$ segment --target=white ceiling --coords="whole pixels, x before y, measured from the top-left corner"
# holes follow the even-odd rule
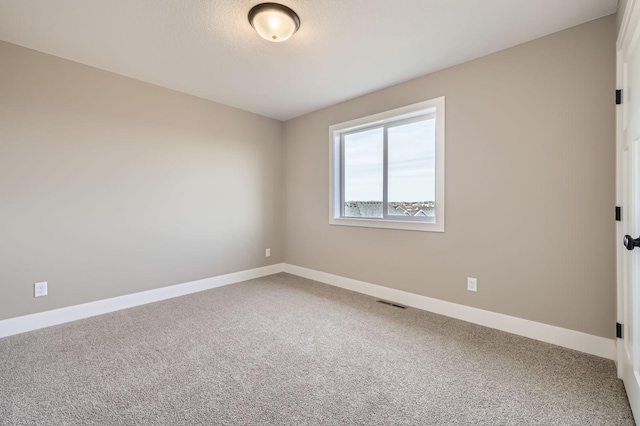
[[[616,12],[617,0],[284,0],[280,2],[295,10],[301,18],[301,29],[286,43],[270,43],[260,38],[247,21],[247,13],[259,0],[0,0],[0,39],[9,42],[277,119],[284,120],[370,92],[491,53]]]

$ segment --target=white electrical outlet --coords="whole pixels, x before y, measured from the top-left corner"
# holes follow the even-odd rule
[[[477,278],[468,277],[467,282],[467,290],[470,291],[477,292]]]
[[[265,257],[270,257],[271,253],[270,248],[267,248],[265,252]]]
[[[49,283],[45,282],[34,283],[34,297],[39,297],[46,296],[48,293],[48,284]]]

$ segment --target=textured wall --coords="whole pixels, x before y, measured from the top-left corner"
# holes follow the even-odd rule
[[[62,307],[282,262],[282,123],[214,103],[12,45],[0,42],[0,319]],[[33,298],[33,282],[49,281],[49,297]],[[271,247],[272,257],[265,259],[264,248]]]
[[[615,303],[614,199],[615,139],[614,104],[616,19],[613,15],[285,122],[285,184],[286,188],[285,259],[288,263],[466,305],[606,337],[614,337]],[[446,233],[436,233],[336,226],[328,224],[329,143],[328,126],[334,124],[440,96],[446,96]],[[466,291],[466,276],[478,277],[478,293]]]

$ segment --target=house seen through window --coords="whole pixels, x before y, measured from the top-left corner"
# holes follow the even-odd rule
[[[332,159],[332,209],[330,219],[331,224],[436,231],[444,231],[444,97],[331,127]]]

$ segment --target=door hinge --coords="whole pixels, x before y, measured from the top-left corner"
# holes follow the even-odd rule
[[[623,325],[619,323],[616,323],[616,338],[618,338],[622,339],[623,337]]]
[[[622,90],[616,90],[616,105],[618,105],[622,104]]]
[[[617,221],[621,221],[622,219],[622,211],[620,206],[616,206],[615,211],[615,220]]]

